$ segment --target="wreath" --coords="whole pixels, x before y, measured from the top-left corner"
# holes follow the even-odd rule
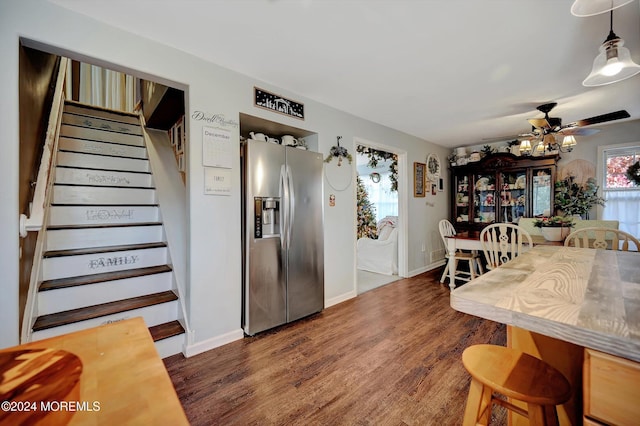
[[[636,162],[627,168],[626,174],[627,178],[631,181],[637,186],[640,186],[640,161],[636,161]]]
[[[331,147],[329,154],[325,159],[324,162],[330,162],[334,158],[338,158],[338,166],[340,166],[342,162],[342,158],[346,158],[351,165],[352,160],[352,156],[348,152],[348,150],[344,147],[340,146],[340,140],[343,136],[337,136],[337,145]]]

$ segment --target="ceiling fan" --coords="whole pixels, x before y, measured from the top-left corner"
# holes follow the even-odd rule
[[[532,147],[537,146],[539,151],[547,150],[550,151],[557,149],[561,151],[571,151],[576,142],[574,136],[586,136],[594,134],[600,131],[599,129],[585,128],[583,127],[631,117],[626,110],[621,110],[600,115],[576,121],[563,125],[560,117],[550,117],[549,112],[557,105],[556,101],[544,104],[539,105],[536,109],[544,114],[544,118],[532,118],[528,120],[532,127],[531,131],[508,137],[490,139],[494,141],[511,139],[512,140],[521,141],[521,152],[526,154],[531,153]],[[561,143],[556,142],[555,134],[565,138]]]
[[[626,110],[621,110],[588,118],[580,120],[563,125],[561,118],[555,117],[549,117],[549,112],[557,105],[556,101],[538,106],[536,109],[545,114],[543,118],[537,118],[527,119],[532,126],[531,132],[518,135],[519,138],[534,138],[541,139],[550,134],[559,133],[563,135],[578,135],[585,136],[597,133],[599,129],[586,129],[581,127],[627,118],[631,117]]]

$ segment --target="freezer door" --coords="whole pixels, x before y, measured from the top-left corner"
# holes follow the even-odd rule
[[[259,141],[249,140],[245,148],[245,166],[244,170],[245,200],[245,266],[243,296],[243,330],[250,335],[286,323],[286,258],[282,249],[281,234],[273,236],[263,235],[264,230],[256,232],[256,209],[260,207],[262,200],[282,197],[283,174],[285,161],[285,152],[282,146]],[[281,224],[281,217],[274,217],[270,220],[276,220]]]
[[[290,199],[289,220],[287,275],[287,320],[292,321],[322,310],[324,306],[324,275],[323,230],[322,181],[323,160],[321,154],[289,147],[286,149],[288,178],[291,195]]]

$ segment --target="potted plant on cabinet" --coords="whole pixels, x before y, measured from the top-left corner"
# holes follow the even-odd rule
[[[571,229],[574,225],[572,217],[562,216],[553,216],[551,217],[544,217],[534,220],[534,226],[539,228],[544,238],[548,241],[563,241],[569,234]]]
[[[577,184],[573,175],[562,180],[555,182],[555,189],[554,206],[557,210],[561,210],[564,216],[568,216],[577,215],[585,219],[589,219],[589,211],[596,205],[604,206],[606,201],[604,198],[598,196],[597,192],[599,187],[598,187],[594,178],[588,178],[585,184]]]

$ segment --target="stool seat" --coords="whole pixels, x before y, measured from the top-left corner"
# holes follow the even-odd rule
[[[554,407],[569,400],[572,391],[569,383],[559,371],[545,362],[530,355],[514,349],[493,345],[475,345],[465,349],[462,355],[463,365],[472,377],[472,381],[465,416],[465,424],[487,424],[492,402],[499,404],[520,414],[529,417],[530,423],[544,425],[557,424],[557,414]],[[493,392],[497,392],[507,397],[527,403],[528,411],[492,397]]]

